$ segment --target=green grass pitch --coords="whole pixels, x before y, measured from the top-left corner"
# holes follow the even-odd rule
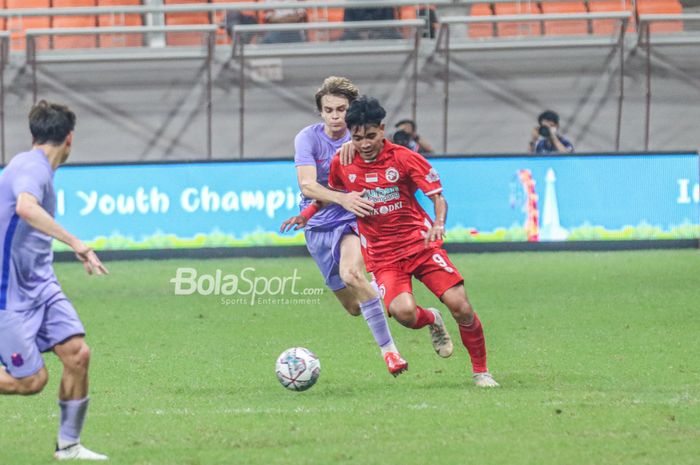
[[[492,372],[503,388],[483,391],[471,386],[465,349],[458,343],[451,359],[439,359],[432,350],[427,330],[412,331],[390,322],[393,334],[411,368],[396,380],[388,374],[363,320],[346,315],[329,291],[320,296],[320,304],[302,305],[269,304],[223,305],[220,296],[176,296],[171,281],[178,266],[195,267],[199,273],[238,273],[252,266],[257,276],[288,276],[297,268],[299,289],[323,287],[321,278],[310,258],[111,262],[108,278],[87,277],[78,263],[58,264],[55,270],[86,324],[93,355],[91,370],[91,406],[82,440],[88,447],[110,455],[114,464],[374,465],[531,464],[691,465],[700,463],[700,253],[696,250],[586,253],[517,253],[452,255],[466,279],[468,293],[484,324]],[[44,393],[30,398],[0,397],[0,463],[4,465],[49,464],[58,421],[55,393],[61,369],[52,355],[46,355],[51,378]],[[280,351],[292,346],[306,346],[318,354],[323,368],[318,384],[302,394],[284,390],[275,379],[274,362]],[[438,303],[418,282],[417,298],[424,306]],[[455,322],[446,318],[455,342],[460,342]]]

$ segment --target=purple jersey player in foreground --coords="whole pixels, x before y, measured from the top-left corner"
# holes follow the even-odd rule
[[[70,154],[76,117],[66,106],[40,101],[29,113],[29,123],[33,141],[32,151],[17,154],[0,175],[0,303],[0,394],[32,395],[41,392],[49,379],[41,353],[53,350],[64,366],[59,391],[60,425],[55,454],[56,459],[107,460],[106,456],[92,452],[81,445],[80,436],[88,406],[88,370],[90,351],[84,340],[85,330],[72,304],[63,293],[53,270],[52,238],[56,238],[71,247],[89,275],[108,273],[92,249],[63,228],[54,219],[56,200],[53,184],[54,172],[60,164],[64,163]]]
[[[367,280],[357,232],[356,215],[361,217],[373,211],[372,203],[363,198],[361,192],[342,193],[328,189],[328,178],[331,160],[344,143],[350,141],[350,135],[345,123],[345,111],[359,94],[357,87],[345,78],[332,76],[325,79],[315,95],[316,106],[324,122],[309,126],[300,131],[295,139],[295,163],[300,188],[302,192],[301,208],[306,209],[314,200],[329,204],[306,222],[305,234],[307,247],[324,277],[326,285],[331,289],[349,314],[356,316],[362,314],[380,348],[389,372],[395,377],[407,369],[407,362],[401,358],[392,338],[377,288]],[[285,231],[300,223],[297,216],[283,222],[281,230]]]

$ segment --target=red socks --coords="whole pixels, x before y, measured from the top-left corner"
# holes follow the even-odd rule
[[[411,328],[415,329],[419,329],[432,324],[435,322],[435,316],[432,312],[421,307],[417,305],[416,316],[417,316],[416,321]]]
[[[474,319],[471,325],[467,326],[460,324],[458,326],[463,344],[468,350],[471,360],[474,373],[488,372],[486,360],[487,358],[485,340],[482,325],[476,313],[474,313]]]

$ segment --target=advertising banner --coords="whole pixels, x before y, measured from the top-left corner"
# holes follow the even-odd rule
[[[700,237],[700,187],[698,153],[673,154],[575,155],[541,157],[515,156],[434,158],[430,160],[440,175],[448,203],[447,242],[490,242],[691,239]],[[304,244],[303,233],[278,234],[280,222],[298,212],[298,189],[294,164],[290,161],[217,162],[64,166],[56,172],[57,220],[99,250],[137,250],[183,248],[280,246]],[[424,197],[420,202],[432,214],[432,203]],[[56,250],[67,250],[63,244],[56,244]]]

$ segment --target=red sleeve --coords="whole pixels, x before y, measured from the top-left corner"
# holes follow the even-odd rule
[[[343,169],[340,163],[340,157],[336,154],[331,162],[329,174],[328,184],[330,188],[343,191],[347,190],[343,181],[342,177],[342,173]]]
[[[407,150],[402,157],[404,163],[404,167],[415,184],[426,196],[430,196],[442,192],[442,185],[438,173],[423,156],[413,151]]]

